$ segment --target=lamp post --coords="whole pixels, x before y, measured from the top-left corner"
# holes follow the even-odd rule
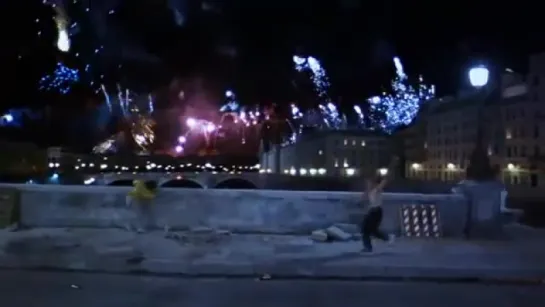
[[[487,95],[483,94],[485,87],[488,83],[489,79],[489,70],[483,66],[478,66],[470,69],[468,74],[471,85],[477,90],[475,95],[479,100],[478,105],[476,142],[475,147],[470,157],[469,164],[466,171],[466,175],[467,179],[479,181],[484,181],[492,179],[494,176],[493,170],[490,164],[489,158],[484,145],[483,117],[483,113],[486,101]]]
[[[474,181],[485,181],[493,179],[494,175],[494,172],[490,164],[489,157],[484,145],[483,126],[483,113],[488,95],[484,92],[489,78],[489,72],[487,68],[483,66],[480,66],[470,69],[468,74],[470,83],[476,90],[475,97],[479,100],[477,106],[477,129],[475,147],[470,157],[466,172],[466,179]],[[467,209],[466,222],[464,231],[467,239],[471,238],[474,213],[474,205],[473,200],[471,200]]]

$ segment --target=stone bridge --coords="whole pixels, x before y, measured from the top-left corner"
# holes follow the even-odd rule
[[[95,174],[86,176],[85,180],[93,178],[93,185],[130,186],[133,180],[153,180],[163,187],[198,188],[211,189],[215,188],[232,189],[258,189],[281,190],[320,191],[362,191],[364,186],[362,178],[332,177],[322,176],[318,177],[304,176],[293,176],[281,174],[273,174],[249,172],[236,174],[208,172],[184,172],[162,173],[158,172],[128,173],[107,173]],[[443,193],[450,193],[453,186],[453,183],[421,181],[398,179],[388,184],[385,191],[400,193],[422,193],[426,194]]]
[[[203,172],[165,173],[156,173],[151,172],[147,173],[106,173],[86,176],[86,180],[94,177],[94,183],[98,185],[108,185],[119,186],[132,185],[132,180],[153,180],[157,182],[159,186],[166,187],[203,188],[222,188],[255,189],[261,189],[266,188],[267,179],[271,180],[274,176],[256,173],[247,173],[235,174],[223,173]]]

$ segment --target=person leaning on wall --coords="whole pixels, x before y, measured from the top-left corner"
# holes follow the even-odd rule
[[[126,202],[128,206],[132,207],[135,211],[136,216],[132,225],[128,225],[127,228],[131,231],[134,227],[138,233],[142,233],[154,226],[155,221],[153,213],[154,200],[157,193],[157,183],[154,181],[133,180],[133,189],[128,194],[126,198]]]

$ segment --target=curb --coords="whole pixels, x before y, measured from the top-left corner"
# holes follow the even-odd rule
[[[193,264],[189,266],[179,267],[172,263],[157,261],[150,261],[140,268],[149,274],[192,276],[196,277],[203,276],[255,277],[270,276],[274,279],[297,279],[381,281],[439,282],[456,283],[491,283],[524,284],[545,284],[545,270],[505,270],[471,269],[423,268],[403,267],[367,266],[355,267],[351,265],[322,265],[307,267],[288,265],[284,263],[276,264],[260,264],[256,265],[246,264],[229,264],[213,263]]]
[[[545,270],[505,270],[471,269],[421,268],[397,267],[375,267],[331,266],[326,265],[310,268],[303,268],[291,266],[272,264],[253,265],[249,264],[218,264],[208,263],[187,265],[165,261],[152,261],[145,262],[140,265],[116,265],[104,263],[93,267],[84,265],[70,266],[39,264],[33,265],[0,263],[0,269],[9,270],[79,273],[129,275],[204,279],[211,278],[236,279],[275,280],[314,280],[318,281],[335,280],[340,281],[403,282],[472,283],[514,285],[545,285]]]

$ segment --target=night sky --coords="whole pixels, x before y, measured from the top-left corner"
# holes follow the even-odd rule
[[[296,53],[315,56],[321,60],[329,75],[333,88],[333,95],[349,102],[362,100],[386,87],[393,73],[392,57],[396,55],[401,58],[410,77],[422,74],[427,81],[436,84],[439,94],[451,94],[464,82],[465,72],[472,64],[481,63],[500,68],[508,67],[524,72],[528,53],[545,50],[545,28],[540,24],[538,3],[528,5],[520,1],[509,5],[462,1],[363,1],[353,0],[331,1],[294,0],[260,1],[215,1],[219,4],[184,1],[184,24],[177,27],[171,12],[163,1],[133,0],[120,2],[115,15],[108,20],[109,29],[123,40],[110,36],[108,45],[122,44],[130,40],[130,50],[138,49],[159,61],[133,60],[141,73],[111,73],[110,81],[116,78],[138,83],[149,83],[156,87],[166,84],[174,77],[201,77],[211,84],[214,90],[232,86],[246,101],[279,102],[294,99],[292,82],[294,75],[291,56]],[[32,22],[38,14],[41,0],[28,0],[3,3],[2,29],[4,40],[1,59],[9,80],[4,81],[8,98],[3,104],[19,104],[24,92],[28,96],[36,87],[32,80],[60,56],[55,53],[53,42],[34,43],[35,26]],[[28,54],[30,47],[33,59],[32,65],[16,66],[16,55],[24,48]],[[113,55],[108,61],[120,61]],[[87,43],[85,38],[80,38],[81,45]],[[43,30],[54,34],[54,28]]]

